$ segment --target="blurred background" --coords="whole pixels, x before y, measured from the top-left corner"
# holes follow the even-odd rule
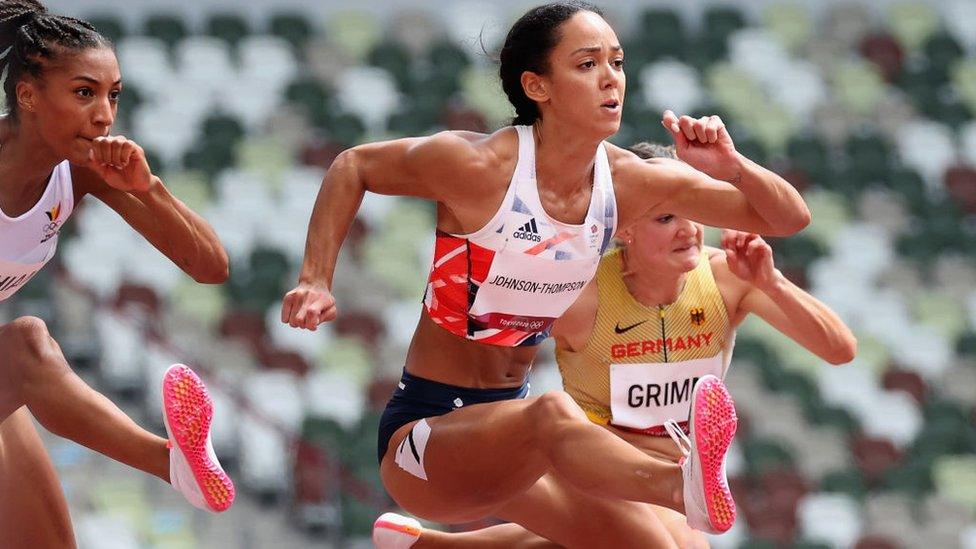
[[[88,19],[116,43],[125,85],[115,132],[135,139],[149,152],[151,165],[172,192],[214,224],[232,259],[231,279],[221,287],[194,284],[97,201],[88,199],[63,231],[57,260],[0,309],[0,323],[28,313],[46,319],[75,369],[145,426],[162,434],[159,379],[170,363],[186,362],[203,374],[216,400],[214,447],[238,484],[238,503],[220,517],[195,511],[163,483],[52,435],[44,437],[62,478],[82,548],[305,547],[369,547],[370,524],[393,505],[380,485],[374,451],[378,417],[397,380],[420,307],[435,231],[430,203],[368,195],[345,245],[335,281],[340,318],[314,333],[294,330],[279,322],[280,299],[297,279],[308,218],[325,169],[342,149],[361,142],[452,129],[492,131],[512,116],[490,57],[512,22],[536,1],[254,1],[47,0],[50,10]],[[719,548],[976,548],[976,1],[692,1],[604,2],[626,51],[628,87],[623,126],[614,143],[668,139],[659,122],[662,110],[723,116],[740,151],[780,173],[801,190],[814,216],[809,228],[790,239],[772,239],[778,268],[838,311],[860,339],[855,362],[832,368],[757,321],[742,326],[728,380],[742,419],[728,468],[741,516],[733,531],[712,541]],[[532,377],[534,393],[561,386],[550,350],[543,350]]]

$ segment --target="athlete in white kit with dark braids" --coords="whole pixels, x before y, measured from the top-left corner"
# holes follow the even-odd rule
[[[211,226],[172,195],[151,171],[141,147],[125,137],[110,135],[122,87],[118,64],[110,43],[87,22],[48,13],[36,0],[0,0],[0,65],[7,105],[0,132],[0,301],[19,291],[55,254],[59,231],[83,197],[90,194],[113,208],[131,226],[199,283],[221,283],[228,277],[228,258]],[[234,485],[218,463],[210,442],[212,403],[200,379],[186,366],[174,365],[162,380],[167,439],[140,428],[113,403],[84,383],[71,369],[41,318],[22,317],[0,326],[0,544],[5,549],[39,549],[73,547],[75,543],[67,506],[55,471],[30,418],[31,414],[48,430],[171,483],[192,505],[212,511],[225,511],[234,500]]]

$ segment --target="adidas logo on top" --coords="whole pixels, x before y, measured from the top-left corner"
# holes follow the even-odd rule
[[[535,218],[532,218],[531,220],[519,228],[513,235],[514,238],[519,239],[537,242],[541,242],[541,237],[538,230]]]

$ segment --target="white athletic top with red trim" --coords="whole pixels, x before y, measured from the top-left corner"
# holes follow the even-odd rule
[[[572,304],[595,273],[601,256],[607,250],[616,229],[617,213],[611,173],[605,145],[597,148],[591,197],[585,220],[581,225],[566,224],[550,217],[543,208],[538,192],[535,169],[535,144],[531,126],[516,126],[519,140],[519,156],[510,186],[497,212],[486,225],[474,233],[456,236],[438,230],[433,263],[424,298],[425,309],[434,322],[456,335],[483,343],[509,347],[535,345],[548,337],[553,322]]]
[[[19,290],[53,257],[56,250],[60,228],[73,211],[74,201],[70,164],[66,159],[54,168],[43,195],[31,209],[17,217],[10,217],[0,210],[0,301],[7,299]]]

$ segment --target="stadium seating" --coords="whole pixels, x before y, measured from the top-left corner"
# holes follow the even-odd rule
[[[222,10],[196,18],[160,7],[134,17],[94,11],[90,21],[115,41],[126,87],[120,112],[127,133],[145,147],[170,191],[213,224],[232,260],[231,279],[221,287],[197,285],[131,231],[103,204],[88,200],[62,238],[61,264],[103,308],[40,279],[17,298],[34,304],[48,293],[63,327],[59,338],[72,359],[96,362],[100,386],[111,394],[142,395],[136,405],[160,426],[157,379],[168,362],[195,361],[216,389],[215,446],[234,465],[242,490],[301,522],[349,541],[368,537],[372,518],[391,504],[379,482],[373,445],[379,410],[395,384],[419,313],[433,243],[434,219],[430,203],[368,194],[344,248],[334,286],[341,318],[311,334],[280,323],[281,298],[297,279],[308,221],[325,169],[341,150],[365,141],[451,129],[493,130],[513,116],[486,50],[495,51],[513,14],[493,2],[464,1],[436,9],[396,7],[383,15],[350,3],[323,12]],[[976,547],[976,119],[976,5],[967,0],[908,2],[763,3],[763,8],[715,2],[678,7],[606,6],[611,16],[627,15],[634,24],[621,31],[630,83],[618,145],[668,137],[660,125],[660,111],[723,115],[739,151],[783,174],[801,190],[814,218],[804,233],[789,239],[771,239],[778,267],[835,309],[859,338],[859,355],[849,366],[831,367],[754,319],[743,324],[727,381],[743,420],[728,470],[744,517],[729,535],[713,538],[714,547]],[[192,546],[200,524],[172,511],[158,511],[152,486],[84,488],[79,484],[78,538],[88,547]],[[538,385],[556,384],[549,356],[536,365]]]

